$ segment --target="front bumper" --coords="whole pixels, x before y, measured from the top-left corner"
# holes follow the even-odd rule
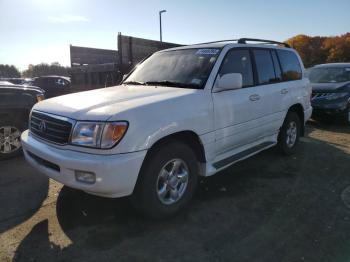
[[[88,193],[105,197],[120,197],[129,195],[133,192],[141,166],[146,154],[147,150],[136,152],[123,154],[109,155],[99,155],[59,149],[49,145],[36,139],[27,130],[22,133],[21,140],[25,157],[28,162],[35,168],[42,173],[59,182],[70,187],[82,190]],[[96,175],[96,180],[94,184],[89,184],[75,180],[75,170],[82,171],[91,172]]]
[[[337,101],[331,102],[327,101],[327,102],[322,101],[318,101],[312,102],[313,111],[313,115],[325,115],[323,114],[330,115],[346,115],[348,111],[349,104],[349,100],[344,100],[342,101]]]

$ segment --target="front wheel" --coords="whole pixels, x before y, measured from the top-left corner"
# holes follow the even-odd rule
[[[278,145],[282,153],[286,155],[290,155],[294,153],[299,142],[300,135],[301,131],[301,122],[299,117],[297,113],[293,112],[288,112],[284,122],[280,130],[280,132],[278,138]]]
[[[133,194],[131,198],[133,206],[145,215],[155,219],[161,219],[173,215],[185,207],[190,201],[195,191],[197,184],[198,163],[195,155],[192,149],[184,143],[175,141],[153,149],[141,170],[140,177]]]

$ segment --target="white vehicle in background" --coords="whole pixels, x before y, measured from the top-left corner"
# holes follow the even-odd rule
[[[41,102],[34,106],[30,119],[30,128],[21,135],[26,160],[44,174],[68,186],[93,194],[106,197],[119,197],[131,195],[132,203],[145,214],[154,218],[161,218],[172,215],[185,206],[194,194],[199,176],[210,176],[235,163],[273,146],[278,145],[283,153],[288,155],[295,152],[299,139],[304,133],[304,125],[313,112],[310,103],[311,90],[308,79],[304,75],[304,67],[298,54],[286,44],[267,40],[241,39],[237,41],[221,41],[169,49],[155,53],[134,69],[120,86],[61,96]],[[248,45],[248,41],[261,43]]]

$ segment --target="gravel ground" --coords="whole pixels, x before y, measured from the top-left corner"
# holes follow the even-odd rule
[[[329,261],[346,262],[350,260],[350,127],[339,124],[322,125],[312,122],[307,127],[307,137],[303,137],[297,155],[290,157],[281,157],[275,149],[268,150],[239,163],[215,176],[203,179],[200,184],[195,197],[189,208],[172,219],[157,222],[144,219],[135,214],[129,205],[127,199],[106,199],[88,195],[68,188],[38,173],[27,164],[22,157],[6,161],[0,162],[0,261],[183,261]]]

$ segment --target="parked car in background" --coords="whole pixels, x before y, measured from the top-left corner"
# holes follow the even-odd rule
[[[172,215],[188,204],[195,191],[199,176],[210,176],[235,163],[277,144],[281,152],[288,155],[295,153],[300,138],[304,133],[304,126],[313,111],[310,103],[311,89],[309,81],[305,76],[303,64],[297,52],[285,44],[267,40],[241,39],[237,41],[223,41],[175,48],[156,52],[135,68],[120,86],[101,89],[49,99],[34,106],[31,114],[30,129],[22,134],[24,154],[29,163],[43,173],[65,185],[104,197],[119,197],[132,195],[131,200],[135,207],[148,216],[155,218],[163,218]],[[249,41],[262,42],[261,44],[248,44]]]
[[[57,76],[44,76],[40,77],[35,77],[31,83],[32,86],[36,86],[42,88],[45,92],[45,97],[48,98],[54,97],[70,93],[71,89],[70,91],[71,82],[69,77]]]
[[[20,137],[22,131],[27,129],[29,113],[34,104],[44,99],[44,91],[36,87],[24,87],[20,85],[12,85],[0,85],[0,159],[10,158],[17,155],[22,152]]]
[[[325,64],[317,65],[309,69],[308,70],[308,74],[312,87],[312,99],[311,101],[313,109],[313,118],[320,120],[328,121],[336,117],[340,117],[348,123],[350,124],[350,63],[333,63],[329,64]]]

